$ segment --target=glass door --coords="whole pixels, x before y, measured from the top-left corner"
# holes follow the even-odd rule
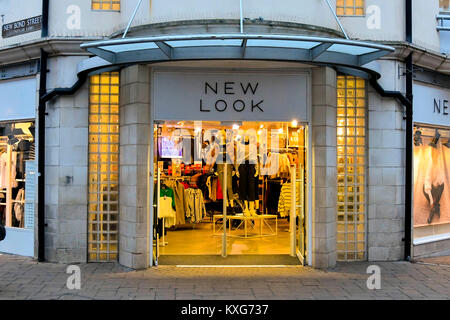
[[[295,166],[293,170],[294,174],[295,183],[292,184],[293,187],[292,194],[295,194],[297,199],[296,203],[293,202],[294,207],[292,211],[296,215],[293,218],[294,222],[294,226],[292,230],[295,230],[291,236],[294,238],[295,248],[295,255],[299,258],[300,262],[304,265],[306,264],[306,245],[305,202],[305,173],[304,166],[300,164],[299,167]]]
[[[302,265],[307,264],[306,257],[307,231],[306,218],[306,199],[305,194],[307,183],[306,184],[307,151],[307,147],[306,143],[307,139],[307,127],[306,124],[295,131],[291,133],[289,139],[294,140],[298,146],[298,160],[291,169],[292,170],[291,177],[292,195],[295,195],[295,201],[292,201],[291,218],[291,236],[291,256],[297,256]]]

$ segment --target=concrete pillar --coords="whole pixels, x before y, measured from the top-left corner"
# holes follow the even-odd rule
[[[119,262],[123,265],[135,269],[140,269],[148,267],[148,213],[147,208],[148,186],[148,154],[150,138],[150,74],[148,66],[135,65],[121,70],[120,78],[120,185],[119,192],[120,196],[119,231],[120,235],[119,242]]]
[[[312,213],[312,266],[320,268],[334,267],[336,263],[336,216],[337,194],[336,149],[336,74],[333,69],[326,67],[313,68],[312,75],[312,118],[311,123],[312,145],[312,203],[311,207]]]

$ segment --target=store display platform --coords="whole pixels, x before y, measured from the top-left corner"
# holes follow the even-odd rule
[[[248,238],[253,237],[276,236],[278,233],[278,215],[273,215],[265,214],[253,216],[245,216],[242,214],[237,214],[235,215],[228,215],[226,216],[228,228],[227,236],[232,237],[239,237]],[[223,219],[224,215],[217,214],[213,216],[213,235],[220,235],[222,234],[221,230],[223,230],[223,223],[216,232],[216,223],[219,219]],[[235,220],[241,221],[240,223],[233,231],[232,226],[232,222]],[[256,224],[251,223],[254,221],[259,221],[259,232],[251,232],[256,229]],[[273,229],[268,220],[275,220],[275,229]],[[266,226],[269,231],[268,233],[263,233],[264,226]],[[249,224],[250,226],[250,233],[249,230]]]

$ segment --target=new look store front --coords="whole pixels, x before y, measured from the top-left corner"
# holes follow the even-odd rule
[[[304,264],[316,266],[334,265],[336,260],[337,166],[336,162],[337,84],[337,70],[359,76],[377,75],[365,65],[394,50],[390,47],[349,40],[286,35],[205,34],[199,35],[115,39],[84,44],[83,48],[98,56],[79,63],[79,73],[99,73],[116,69],[121,71],[91,78],[91,94],[90,117],[99,121],[114,111],[114,141],[109,141],[115,151],[114,170],[111,187],[102,182],[102,174],[89,174],[93,203],[89,205],[89,227],[88,254],[92,262],[103,256],[118,257],[120,263],[133,268],[142,268],[162,264],[190,265],[225,264],[269,265]],[[100,159],[106,155],[95,153],[94,147],[88,159]],[[104,225],[105,218],[111,226],[98,231],[99,225]],[[108,245],[108,236],[114,236],[114,245]],[[112,195],[116,202],[103,205]],[[92,162],[88,170],[101,168]],[[100,145],[106,133],[99,132]],[[101,130],[101,123],[89,127]],[[97,196],[111,190],[111,196]],[[104,207],[111,212],[109,218],[104,213]],[[107,253],[108,248],[114,248],[114,252]],[[120,103],[116,102],[120,90]]]

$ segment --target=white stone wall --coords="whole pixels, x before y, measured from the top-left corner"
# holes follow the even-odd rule
[[[75,95],[57,97],[47,103],[46,129],[45,164],[45,224],[45,253],[47,261],[55,261],[64,263],[77,262],[85,262],[87,257],[87,198],[88,130],[88,83],[85,83],[81,89],[77,91]],[[68,58],[59,58],[58,65],[65,68],[66,72],[75,72],[76,63],[79,58],[66,57]],[[59,82],[51,71],[52,62],[49,62],[49,91]]]
[[[404,214],[405,192],[404,188],[405,174],[405,134],[404,107],[391,98],[383,98],[370,86],[368,92],[368,200],[368,260],[373,261],[402,260],[404,251],[403,239],[404,235]],[[404,82],[404,78],[398,79],[394,71],[392,74],[383,74],[384,90],[401,90],[401,82]],[[397,70],[395,61],[384,61],[384,67],[393,70]]]

